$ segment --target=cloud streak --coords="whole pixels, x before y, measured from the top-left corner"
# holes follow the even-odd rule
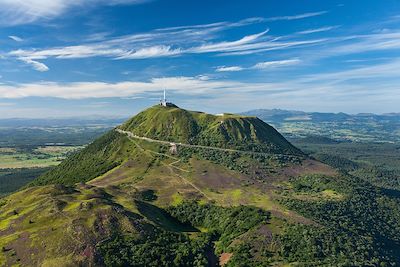
[[[216,72],[235,72],[245,70],[255,70],[253,69],[261,70],[277,68],[300,64],[302,61],[299,59],[295,58],[293,59],[282,60],[270,61],[260,62],[255,64],[255,65],[249,67],[235,66],[224,66],[218,67],[216,68]]]
[[[339,26],[326,26],[328,27],[323,27],[312,29],[301,31],[297,33],[299,34],[310,34],[324,32],[332,30],[341,27]]]
[[[158,57],[165,57],[178,55],[183,53],[184,52],[180,49],[174,49],[170,47],[172,46],[159,45],[161,46],[155,46],[143,48],[139,49],[135,51],[131,51],[124,53],[120,56],[117,57],[117,59],[142,59]]]
[[[263,32],[246,36],[238,40],[234,41],[225,41],[217,43],[209,44],[202,45],[197,47],[191,48],[187,50],[188,52],[197,53],[218,52],[233,51],[240,50],[244,47],[242,46],[253,43],[258,39],[268,33],[269,29],[268,29],[264,31]]]
[[[80,82],[60,84],[62,83],[46,82],[29,84],[11,85],[0,85],[0,98],[9,98],[40,97],[51,97],[67,99],[101,98],[114,97],[129,97],[136,96],[141,93],[158,92],[166,88],[172,91],[189,95],[195,95],[208,93],[214,90],[222,89],[228,87],[245,88],[243,83],[232,81],[223,81],[203,79],[200,77],[167,77],[165,78],[155,78],[145,82],[137,82],[129,81],[114,83],[92,82]]]
[[[267,17],[266,21],[282,21],[286,20],[290,21],[291,20],[295,20],[307,18],[318,16],[328,13],[328,11],[321,11],[319,12],[312,12],[295,15],[289,16],[280,16],[268,18]]]
[[[300,19],[323,15],[327,11],[322,11],[290,16],[264,18],[254,17],[232,22],[225,21],[205,24],[181,26],[156,29],[148,32],[111,37],[103,33],[99,40],[90,36],[80,44],[44,48],[40,49],[21,49],[10,51],[3,57],[15,58],[31,66],[37,71],[46,71],[50,69],[42,61],[50,58],[61,59],[75,59],[101,57],[116,60],[135,60],[168,57],[176,57],[191,54],[210,54],[220,56],[242,56],[254,54],[262,54],[267,52],[283,50],[290,52],[302,47],[302,50],[292,57],[305,58],[309,61],[349,54],[357,54],[365,52],[400,49],[400,30],[393,30],[369,34],[315,38],[309,35],[332,30],[340,26],[329,26],[301,31],[282,36],[274,36],[269,34],[269,28],[261,32],[248,34],[234,40],[225,40],[220,37],[223,31],[249,25],[264,23],[269,20],[289,20]],[[229,71],[231,70],[222,68],[218,71]],[[269,68],[273,65],[267,64],[264,66]],[[262,64],[254,68],[262,68]],[[233,71],[238,70],[233,67]],[[313,52],[318,49],[317,53]]]
[[[23,40],[23,39],[19,37],[14,35],[11,35],[7,37],[9,37],[9,38],[17,42],[22,42]]]
[[[40,72],[45,72],[49,70],[48,66],[47,66],[43,63],[33,60],[29,58],[21,58],[19,59],[27,64],[32,66],[33,68],[34,69]]]
[[[245,69],[245,68],[238,66],[219,66],[221,67],[217,67],[216,70],[218,72],[235,72],[240,71]]]
[[[0,25],[6,25],[10,26],[31,23],[41,19],[51,19],[63,14],[68,10],[75,7],[87,7],[99,5],[110,5],[133,4],[139,4],[148,1],[144,0],[71,0],[67,1],[63,0],[0,0]]]
[[[268,69],[278,67],[294,65],[301,63],[301,60],[299,59],[290,59],[286,60],[272,61],[261,62],[256,64],[251,68],[256,69]]]
[[[30,50],[24,49],[13,50],[8,53],[8,57],[14,57],[33,66],[38,66],[31,61],[38,63],[42,60],[50,58],[63,59],[71,59],[95,57],[103,57],[121,60],[132,60],[152,58],[180,56],[187,54],[198,54],[211,53],[219,55],[245,55],[267,51],[285,49],[302,46],[311,45],[325,41],[321,39],[298,41],[280,41],[281,37],[276,37],[268,36],[269,29],[255,34],[246,35],[239,39],[226,41],[227,40],[211,41],[206,42],[203,40],[213,39],[216,32],[232,27],[236,23],[215,23],[202,26],[198,25],[194,28],[176,29],[170,29],[163,31],[160,29],[150,32],[123,36],[112,38],[108,40],[72,46],[63,46],[45,49],[34,49]],[[259,19],[253,19],[244,20],[237,22],[238,25],[250,23],[258,23]]]
[[[230,41],[223,41],[196,45],[203,34],[203,28],[192,38],[193,31],[180,33],[181,30],[163,33],[149,33],[132,35],[115,38],[107,41],[97,42],[73,46],[58,47],[39,50],[25,50],[21,49],[10,51],[7,56],[14,57],[33,66],[37,66],[40,61],[48,58],[65,59],[97,57],[105,57],[122,60],[123,59],[128,60],[165,57],[177,56],[185,54],[191,54],[214,53],[229,51],[240,51],[246,48],[247,45],[254,45],[258,43],[268,31],[268,30],[255,34],[244,36],[238,40]],[[192,45],[191,47],[185,47],[185,40]],[[163,44],[167,41],[176,43],[172,45]],[[45,68],[34,68],[37,70]]]

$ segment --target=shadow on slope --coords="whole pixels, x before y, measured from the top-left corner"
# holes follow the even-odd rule
[[[164,210],[147,202],[136,200],[135,199],[135,203],[140,213],[150,221],[159,226],[169,231],[178,232],[198,232],[200,231],[189,224],[182,223],[170,215]]]

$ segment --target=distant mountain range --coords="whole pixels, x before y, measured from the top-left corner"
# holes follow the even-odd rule
[[[381,121],[389,122],[390,121],[400,123],[400,113],[393,113],[379,114],[367,113],[349,114],[341,112],[337,113],[306,112],[302,111],[287,110],[277,109],[255,109],[257,110],[252,110],[242,113],[246,115],[256,116],[268,122],[298,121],[326,122],[331,121],[355,120],[362,121]]]
[[[256,116],[268,123],[273,125],[283,134],[287,137],[294,138],[304,137],[312,135],[323,136],[338,140],[352,141],[375,142],[396,142],[400,141],[400,113],[375,114],[369,113],[352,114],[340,113],[329,113],[311,112],[295,111],[276,109],[258,109],[242,113],[246,115]]]
[[[126,120],[127,118],[100,117],[92,116],[84,117],[78,118],[74,117],[68,118],[14,118],[0,119],[0,127],[55,127],[78,126],[103,125],[117,125]]]
[[[400,113],[389,113],[381,114],[367,113],[349,114],[341,112],[337,113],[307,112],[294,110],[274,109],[256,109],[241,113],[244,115],[255,116],[267,122],[274,123],[280,123],[286,121],[301,121],[324,122],[333,121],[356,120],[366,122],[376,121],[383,122],[389,122],[400,123]],[[0,119],[0,127],[27,126],[25,127],[38,126],[76,126],[96,124],[113,124],[117,125],[128,119],[128,117],[118,117],[96,116],[88,116],[84,117],[52,118],[12,118]]]

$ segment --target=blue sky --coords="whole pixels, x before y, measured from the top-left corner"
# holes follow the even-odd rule
[[[169,99],[181,107],[215,113],[244,111],[256,108],[275,108],[329,112],[373,112],[377,113],[400,112],[400,2],[396,0],[374,1],[288,1],[252,0],[242,1],[108,0],[0,0],[0,117],[58,117],[96,115],[105,116],[127,116],[159,101],[163,88],[167,89]]]

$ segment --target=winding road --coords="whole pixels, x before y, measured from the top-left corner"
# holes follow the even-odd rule
[[[266,156],[276,155],[283,156],[288,156],[292,157],[295,155],[283,154],[278,154],[261,152],[247,151],[232,149],[215,147],[211,146],[195,145],[192,144],[178,143],[167,141],[154,139],[146,137],[138,136],[129,131],[127,131],[116,128],[115,130],[120,133],[123,134],[127,135],[128,137],[140,140],[148,141],[149,142],[161,144],[170,146],[174,145],[184,147],[192,148],[196,148],[212,150],[226,152],[231,152],[245,154],[257,155]]]

